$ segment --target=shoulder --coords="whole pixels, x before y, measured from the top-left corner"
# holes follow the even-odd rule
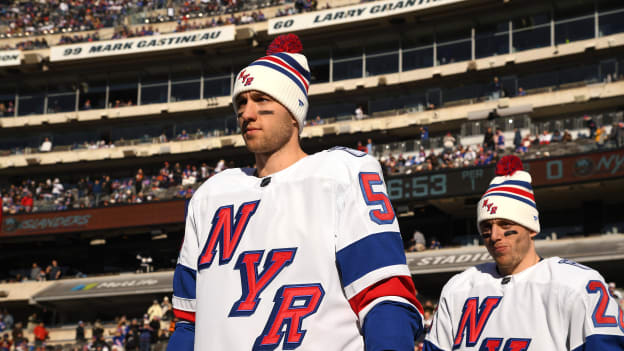
[[[336,168],[339,170],[344,170],[352,172],[356,172],[368,170],[381,170],[380,165],[378,160],[365,152],[341,146],[337,146],[313,155],[319,161],[329,167]]]
[[[216,174],[205,181],[197,190],[194,194],[191,200],[191,204],[209,196],[214,196],[226,189],[239,188],[247,180],[251,177],[253,177],[253,170],[244,168],[230,168]]]
[[[455,275],[447,282],[443,288],[442,294],[448,296],[454,293],[458,293],[463,291],[472,289],[474,286],[484,284],[493,279],[496,271],[494,263],[488,262],[471,267],[462,272]]]
[[[547,276],[546,278],[559,286],[572,290],[585,292],[589,282],[592,281],[597,281],[604,282],[604,280],[600,273],[593,269],[569,259],[558,257],[550,257],[543,262],[546,263],[540,273]]]

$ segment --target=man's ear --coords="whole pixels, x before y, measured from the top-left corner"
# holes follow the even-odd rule
[[[539,234],[536,232],[530,232],[529,234],[531,239],[533,239]]]

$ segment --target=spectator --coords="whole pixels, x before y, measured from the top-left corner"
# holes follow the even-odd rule
[[[514,128],[514,139],[513,144],[514,142],[514,148],[516,152],[522,152],[521,148],[522,146],[522,137],[519,129],[518,128]]]
[[[552,139],[552,135],[546,130],[545,129],[539,137],[539,144],[542,145],[549,145]]]
[[[36,262],[32,262],[32,267],[30,271],[30,279],[33,280],[40,280],[40,277],[41,269]]]
[[[40,152],[50,152],[52,149],[52,143],[47,136],[45,138],[40,147]]]
[[[526,91],[523,91],[525,90],[521,87],[518,88],[517,96],[524,96],[526,95]]]
[[[563,138],[563,136],[559,130],[555,130],[552,135],[551,142],[555,143],[556,142],[561,142]]]
[[[426,240],[424,234],[418,230],[415,230],[413,234],[412,240],[413,246],[413,250],[410,251],[424,251],[426,248]]]
[[[452,136],[451,132],[446,132],[448,133],[444,136],[443,141],[444,152],[448,153],[452,151],[455,147],[455,145],[456,139]]]
[[[159,143],[166,143],[168,141],[167,138],[167,137],[164,131],[163,131],[159,137]]]
[[[373,143],[371,138],[368,138],[366,147],[367,151],[366,152],[371,155],[373,155],[373,147],[374,149]]]
[[[429,248],[430,249],[440,249],[441,247],[441,245],[439,241],[435,238],[433,238],[430,243]]]
[[[486,132],[484,135],[483,143],[482,143],[485,150],[494,150],[494,135],[492,129],[492,127],[488,127]]]
[[[125,347],[126,351],[136,351],[139,345],[139,341],[138,328],[129,327],[125,337]],[[136,319],[133,321],[136,322]]]
[[[429,134],[428,127],[424,126],[423,126],[421,127],[420,128],[420,139],[421,145],[425,148],[429,148]]]
[[[359,151],[367,153],[365,152],[367,152],[367,148],[363,145],[361,141],[359,141],[358,140],[357,145],[356,149]]]
[[[600,148],[604,147],[606,138],[606,136],[607,138],[605,126],[598,128],[597,129],[595,133],[595,139],[597,147]]]
[[[164,296],[161,304],[162,312],[162,320],[167,321],[169,321],[173,319],[173,309],[172,305],[167,296]]]
[[[122,350],[124,346],[125,342],[124,338],[120,330],[117,330],[112,340],[113,349]]]
[[[618,148],[624,145],[624,122],[621,122],[617,123],[613,123],[612,128],[610,135],[609,140],[612,141],[613,145]]]
[[[12,315],[12,314],[9,313],[7,309],[4,309],[3,312],[3,321],[7,329],[12,329],[14,325],[14,319]]]
[[[589,129],[589,137],[590,139],[594,139],[596,133],[597,127],[596,123],[595,122],[591,116],[587,115],[586,114],[583,118],[585,122],[586,127]]]
[[[148,321],[145,321],[142,326],[140,330],[139,339],[139,350],[142,351],[150,351],[153,331],[151,327],[150,326]]]
[[[104,333],[104,328],[100,320],[98,319],[97,318],[93,325],[92,330],[92,337],[94,341],[100,340],[103,339]]]
[[[178,136],[177,135],[177,140],[181,141],[190,139],[189,138],[189,135],[187,133],[185,129],[184,128]]]
[[[7,333],[5,333],[0,340],[0,351],[10,351],[12,345],[12,341],[9,338],[9,334]]]
[[[499,99],[503,95],[502,92],[502,87],[497,76],[495,76],[489,88],[490,92],[489,91],[489,96],[491,100]]]
[[[61,269],[58,265],[58,264],[57,260],[52,260],[48,277],[48,280],[56,280],[60,279],[62,273]]]
[[[148,320],[152,320],[154,317],[158,317],[160,319],[162,318],[163,312],[161,307],[157,300],[153,300],[153,304],[148,308],[147,312],[148,316]]]
[[[499,152],[504,152],[505,150],[505,140],[503,132],[499,129],[497,129],[496,132],[496,148],[498,151]]]
[[[357,120],[361,120],[365,117],[363,107],[362,109],[362,105],[358,105],[355,110],[355,119]]]
[[[568,129],[565,129],[562,138],[562,142],[566,143],[567,142],[571,142],[572,140],[572,136]]]
[[[39,322],[39,324],[33,329],[33,333],[35,340],[35,347],[37,348],[44,347],[45,345],[45,341],[49,339],[49,331],[45,328],[44,323],[45,322]]]

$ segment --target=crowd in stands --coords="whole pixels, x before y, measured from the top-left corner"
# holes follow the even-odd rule
[[[176,163],[172,166],[166,161],[157,174],[147,174],[139,167],[134,177],[120,178],[112,178],[108,175],[99,176],[93,178],[87,177],[81,178],[76,184],[63,182],[59,178],[42,180],[28,179],[17,185],[13,184],[2,190],[2,212],[8,214],[30,213],[44,211],[57,211],[123,204],[135,204],[177,198],[182,199],[191,197],[195,189],[205,180],[213,175],[233,166],[222,159],[213,166],[208,166],[205,162],[200,165],[187,164],[183,167],[180,163]]]
[[[99,41],[100,37],[98,32],[93,32],[95,33],[84,35],[74,34],[73,36],[71,35],[65,35],[61,36],[60,41],[59,39],[58,45],[74,44],[85,42],[90,42]]]
[[[7,30],[0,34],[1,38],[28,35],[40,35],[75,32],[93,30],[120,25],[125,17],[138,12],[169,7],[166,14],[156,14],[145,17],[144,22],[151,23],[174,21],[178,22],[175,32],[200,29],[232,24],[236,25],[261,22],[267,19],[261,9],[262,7],[282,5],[286,2],[282,0],[273,0],[266,2],[226,0],[222,1],[187,1],[175,0],[171,1],[157,0],[153,1],[109,0],[97,1],[93,0],[73,1],[56,1],[10,1],[10,5],[0,7],[0,25],[4,23]],[[278,10],[276,17],[286,16],[304,12],[317,10],[318,4],[316,0],[295,0],[293,6]],[[121,30],[116,30],[111,39],[116,39],[159,34],[157,29],[141,27],[133,29],[123,26]],[[44,37],[32,40],[27,40],[14,46],[4,45],[0,50],[20,49],[29,50],[49,47]],[[57,45],[97,41],[101,39],[96,31],[95,33],[85,35],[63,35]],[[214,17],[201,23],[195,21],[210,16]],[[329,3],[323,8],[330,8]]]
[[[154,349],[154,345],[165,346],[167,341],[174,330],[177,320],[173,314],[173,308],[169,299],[166,295],[161,302],[154,300],[143,315],[132,318],[122,315],[107,323],[103,323],[100,319],[96,319],[92,323],[78,322],[75,328],[75,336],[73,340],[55,340],[51,338],[50,319],[44,310],[41,314],[34,313],[28,316],[26,323],[19,321],[15,322],[12,315],[5,308],[0,311],[0,351],[28,351],[32,350],[89,351],[101,350],[116,351],[129,351],[150,350]]]
[[[506,147],[504,134],[500,129],[495,132],[490,128],[485,132],[483,142],[479,144],[466,146],[458,143],[455,137],[449,132],[442,139],[442,147],[437,150],[429,147],[429,137],[426,127],[421,128],[421,132],[418,150],[409,154],[387,155],[379,158],[386,174],[390,175],[399,174],[409,174],[417,172],[495,164],[501,156],[507,153],[515,153],[522,158],[534,147],[538,145],[546,145],[572,142],[581,139],[595,142],[596,148],[613,147],[620,147],[624,145],[624,123],[620,122],[612,125],[608,133],[605,126],[598,127],[591,117],[585,116],[586,124],[589,130],[589,134],[581,134],[575,139],[567,129],[562,132],[558,130],[552,132],[544,130],[538,135],[528,133],[523,136],[518,128],[514,130],[513,148]],[[550,155],[546,150],[542,156],[546,157]]]

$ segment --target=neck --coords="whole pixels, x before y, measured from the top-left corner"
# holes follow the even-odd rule
[[[258,177],[265,177],[287,168],[306,156],[307,155],[301,148],[298,142],[298,137],[294,141],[292,140],[281,148],[275,151],[266,153],[256,153],[255,156],[257,173]]]
[[[521,272],[529,268],[538,263],[542,259],[533,248],[519,263],[514,266],[507,266],[497,265],[497,269],[500,274],[504,276],[516,274]]]

